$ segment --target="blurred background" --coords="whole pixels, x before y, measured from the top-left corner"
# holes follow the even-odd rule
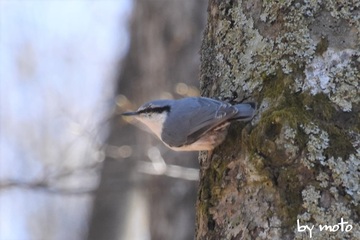
[[[147,101],[160,98],[176,98],[198,95],[199,52],[202,33],[205,25],[207,1],[177,0],[61,0],[44,1],[40,0],[0,0],[0,240],[89,239],[193,239],[195,226],[195,208],[198,180],[198,166],[197,153],[176,153],[169,150],[150,134],[135,127],[136,123],[119,115],[122,111],[135,109]]]

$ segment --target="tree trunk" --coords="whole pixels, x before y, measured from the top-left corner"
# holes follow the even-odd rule
[[[310,239],[360,239],[360,117],[359,113],[360,45],[359,1],[264,1],[223,1],[209,0],[208,20],[201,51],[201,95],[221,97],[231,97],[235,91],[241,98],[250,98],[258,103],[258,113],[252,121],[246,124],[236,123],[232,124],[226,141],[214,151],[212,160],[202,159],[197,206],[197,226],[196,239]],[[325,224],[332,226],[321,230]]]

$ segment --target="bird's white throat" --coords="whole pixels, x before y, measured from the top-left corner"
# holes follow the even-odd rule
[[[137,116],[136,119],[140,121],[142,123],[147,126],[148,129],[152,132],[161,140],[161,135],[163,126],[166,119],[166,115],[167,113],[163,112],[165,113],[147,115],[145,116]]]

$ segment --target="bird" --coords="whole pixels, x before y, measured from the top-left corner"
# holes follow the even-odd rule
[[[226,138],[228,126],[234,121],[248,121],[252,119],[256,110],[256,103],[252,102],[242,103],[232,105],[229,102],[221,101],[205,97],[187,97],[175,100],[166,99],[150,101],[142,105],[135,112],[125,112],[121,114],[124,116],[131,116],[146,126],[169,148],[176,151],[211,151],[222,143]]]

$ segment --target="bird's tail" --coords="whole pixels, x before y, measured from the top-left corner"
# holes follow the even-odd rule
[[[244,103],[233,105],[234,108],[235,106],[238,110],[238,113],[232,118],[233,120],[246,121],[251,120],[253,117],[256,111],[256,103],[254,102],[246,102],[248,103]]]

